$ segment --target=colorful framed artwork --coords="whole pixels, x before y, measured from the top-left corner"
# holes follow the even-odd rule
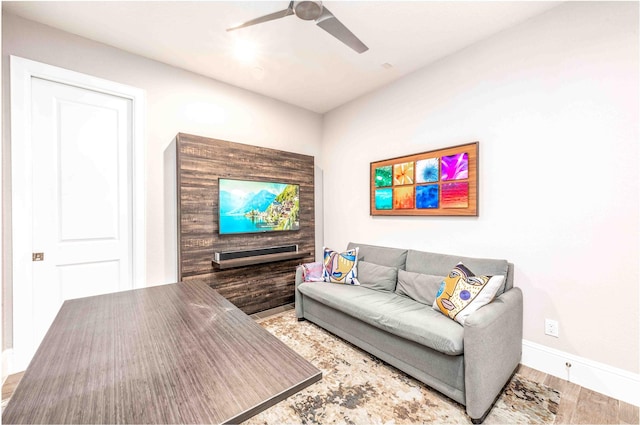
[[[384,166],[375,169],[375,187],[387,187],[392,185],[392,166]]]
[[[393,191],[393,209],[414,209],[414,186],[402,186],[400,187],[395,187]]]
[[[453,183],[442,183],[442,208],[468,208],[468,182],[457,182]]]
[[[420,183],[437,182],[439,179],[439,158],[429,158],[422,160],[416,161],[416,183]]]
[[[416,208],[421,209],[431,209],[439,207],[439,185],[435,184],[416,186]]]
[[[459,180],[468,178],[468,153],[466,152],[445,156],[441,157],[441,175],[443,181],[450,180]]]
[[[393,189],[389,188],[379,189],[375,190],[375,210],[392,210],[393,206]]]
[[[478,216],[478,160],[479,142],[466,144],[395,158],[370,163],[370,215],[422,215],[445,216]]]
[[[414,183],[414,166],[413,162],[404,162],[406,163],[394,164],[393,167],[393,185],[408,185]]]

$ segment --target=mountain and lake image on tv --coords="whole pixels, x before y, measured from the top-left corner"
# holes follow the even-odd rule
[[[299,230],[299,185],[273,182],[226,179],[219,178],[219,234],[254,233],[263,232]]]

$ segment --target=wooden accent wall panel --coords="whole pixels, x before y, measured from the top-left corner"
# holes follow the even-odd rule
[[[315,255],[314,178],[314,157],[283,151],[179,133],[176,137],[178,191],[178,255],[179,281],[200,280],[206,282],[247,314],[253,313],[293,302],[294,292],[295,266],[300,263],[314,261]],[[273,181],[300,185],[300,230],[296,231],[232,235],[218,235],[218,178]],[[310,253],[306,258],[216,271],[211,262],[215,251],[222,251],[260,248],[298,243],[300,251]]]

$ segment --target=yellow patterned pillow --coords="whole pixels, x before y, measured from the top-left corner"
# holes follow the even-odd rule
[[[343,252],[338,252],[328,248],[324,248],[323,274],[324,280],[329,282],[355,285],[359,285],[357,277],[358,248],[351,249]]]
[[[449,274],[441,284],[434,301],[433,308],[440,311],[447,316],[463,325],[468,316],[493,300],[505,277],[501,275],[493,276],[476,276],[466,267],[460,262]]]

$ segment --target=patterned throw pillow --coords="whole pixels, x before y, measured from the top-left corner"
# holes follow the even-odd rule
[[[322,262],[313,262],[311,263],[305,263],[301,265],[303,270],[303,278],[304,282],[320,282],[324,281],[323,272],[323,266]]]
[[[440,311],[447,316],[463,325],[468,316],[493,300],[505,277],[501,275],[493,276],[476,276],[466,267],[460,262],[449,274],[441,284],[432,308]]]
[[[325,247],[324,249],[323,274],[324,280],[329,282],[356,285],[360,285],[356,278],[357,278],[358,247],[342,252],[338,252]]]

